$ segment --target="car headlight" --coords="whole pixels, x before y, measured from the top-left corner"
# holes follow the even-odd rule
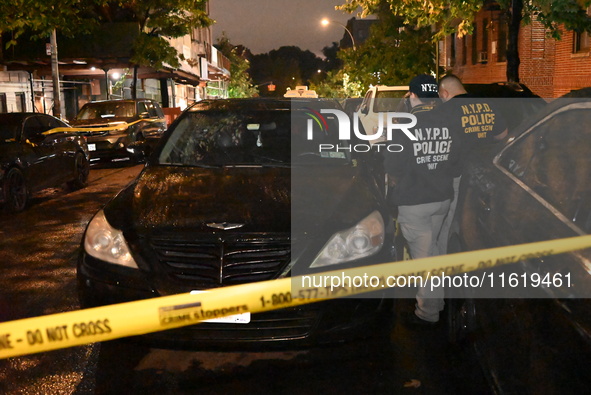
[[[355,226],[349,229],[334,234],[320,252],[310,266],[312,268],[320,267],[342,263],[370,256],[378,252],[383,247],[385,230],[383,218],[378,211],[374,211]]]
[[[84,247],[86,252],[93,257],[105,261],[116,264],[133,268],[139,268],[130,253],[127,244],[121,231],[112,227],[106,219],[102,210],[91,220],[87,228],[84,241]]]

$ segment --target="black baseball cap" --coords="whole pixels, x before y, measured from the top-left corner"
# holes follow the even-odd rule
[[[409,84],[409,92],[416,94],[420,98],[438,98],[438,86],[437,82],[433,76],[426,74],[418,75],[411,80]]]

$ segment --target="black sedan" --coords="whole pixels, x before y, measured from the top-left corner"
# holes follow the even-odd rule
[[[46,188],[59,186],[66,182],[71,189],[83,188],[86,184],[88,176],[88,152],[85,138],[64,130],[56,132],[45,133],[55,128],[70,128],[67,124],[56,118],[49,115],[37,113],[6,113],[0,115],[0,198],[4,203],[4,208],[9,211],[20,211],[25,208],[32,193]]]
[[[304,102],[292,109],[290,100],[237,99],[200,102],[185,111],[170,128],[138,178],[96,214],[86,229],[77,271],[82,305],[93,306],[287,277],[300,267],[299,273],[343,268],[349,266],[391,261],[393,227],[380,184],[384,174],[376,171],[375,162],[369,153],[357,156],[344,146],[351,142],[338,140],[337,118],[333,115],[320,115],[318,107],[340,109],[334,101]],[[359,334],[371,334],[370,323],[387,328],[386,322],[379,319],[390,314],[391,300],[376,298],[335,300],[271,312],[236,317],[148,335],[149,340],[167,346],[189,348],[306,345],[344,340]]]
[[[474,290],[464,290],[456,294],[460,299],[450,299],[450,327],[453,340],[464,340],[477,349],[497,393],[585,393],[591,383],[587,371],[591,357],[591,252],[586,250],[549,257],[523,259],[518,263],[504,267],[495,267],[495,262],[484,262],[488,274],[496,283],[483,294]],[[591,88],[556,100],[512,133],[507,141],[475,155],[467,173],[463,175],[455,230],[450,239],[450,250],[471,250],[563,238],[588,234],[591,230]]]

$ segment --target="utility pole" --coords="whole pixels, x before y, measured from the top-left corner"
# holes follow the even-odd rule
[[[51,54],[51,67],[52,71],[53,93],[54,104],[53,111],[53,115],[58,118],[61,118],[62,113],[61,110],[61,93],[59,76],[58,61],[58,53],[57,46],[56,29],[53,29],[50,36]]]

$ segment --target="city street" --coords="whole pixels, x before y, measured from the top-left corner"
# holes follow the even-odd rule
[[[0,361],[0,394],[88,394],[103,393],[176,394],[272,393],[308,394],[314,392],[332,393],[435,394],[488,393],[487,386],[477,365],[468,353],[448,345],[444,326],[424,331],[410,330],[397,323],[390,335],[390,341],[370,340],[310,350],[259,352],[194,352],[142,348],[118,341],[72,348]],[[20,214],[0,214],[0,248],[2,265],[0,311],[0,322],[78,309],[75,275],[76,259],[83,230],[93,213],[139,173],[141,166],[91,170],[89,187],[69,193],[60,189],[50,190],[33,199],[29,208]],[[411,308],[412,300],[397,301],[397,311]]]

